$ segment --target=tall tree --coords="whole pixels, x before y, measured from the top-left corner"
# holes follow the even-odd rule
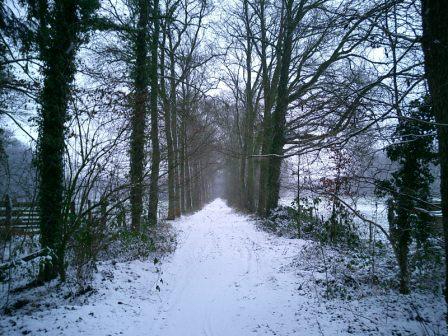
[[[175,182],[176,168],[175,161],[175,154],[173,142],[173,136],[175,136],[175,131],[172,130],[172,117],[173,119],[171,94],[167,91],[165,77],[165,66],[165,50],[162,49],[161,53],[160,70],[161,68],[160,75],[161,79],[160,83],[160,95],[162,99],[162,103],[165,128],[164,126],[166,141],[167,153],[168,175],[168,209],[167,220],[173,220],[176,216],[176,205]],[[162,24],[162,48],[165,46],[169,27],[168,20],[164,20]]]
[[[141,225],[141,221],[143,206],[143,171],[145,159],[144,151],[145,143],[145,131],[147,107],[149,70],[148,69],[148,44],[149,6],[147,0],[139,0],[137,4],[138,16],[138,21],[134,38],[133,45],[135,57],[135,65],[133,70],[134,92],[133,109],[131,123],[130,164],[130,179],[131,185],[130,189],[131,211],[131,227],[134,232],[139,232]]]
[[[285,141],[284,137],[286,118],[286,114],[288,107],[288,95],[289,69],[291,61],[294,25],[295,15],[301,15],[302,8],[294,9],[294,0],[287,0],[284,5],[285,14],[283,20],[283,28],[284,32],[282,38],[282,47],[280,60],[280,70],[279,81],[276,94],[276,106],[272,115],[272,138],[269,150],[269,155],[267,178],[267,195],[265,215],[268,215],[270,211],[276,207],[278,202],[280,187],[280,169],[282,160],[281,156]],[[297,10],[298,14],[294,14]]]
[[[433,110],[437,126],[439,145],[439,159],[441,171],[441,188],[443,227],[445,242],[445,267],[446,271],[445,294],[445,299],[448,304],[448,219],[448,111],[448,11],[448,7],[445,0],[422,0],[422,9],[423,35],[422,41],[425,58],[425,71],[432,102]]]
[[[243,159],[247,164],[244,181],[245,181],[242,200],[244,200],[243,206],[249,211],[254,211],[254,178],[254,160],[253,156],[254,144],[254,134],[256,115],[256,110],[254,104],[254,91],[252,77],[253,67],[252,58],[253,41],[251,27],[252,23],[251,14],[249,11],[249,7],[248,0],[244,0],[243,6],[244,10],[244,17],[246,36],[245,50],[246,68],[245,103],[245,108],[246,112],[244,126],[243,155]]]
[[[160,158],[159,131],[158,126],[158,57],[159,35],[160,28],[159,15],[159,0],[153,0],[152,5],[153,26],[153,30],[151,38],[151,60],[149,73],[151,92],[150,100],[151,122],[152,161],[151,166],[149,197],[150,200],[148,212],[150,225],[156,225],[157,221],[158,200],[158,193]]]
[[[53,2],[41,1],[28,1],[29,9],[28,15],[30,19],[38,22],[36,37],[40,58],[43,64],[43,72],[44,82],[40,97],[39,143],[38,154],[39,178],[39,202],[41,237],[41,245],[52,250],[56,257],[56,261],[45,263],[40,274],[41,280],[48,280],[55,277],[59,273],[63,279],[65,268],[64,261],[65,256],[64,245],[61,241],[64,228],[62,215],[64,186],[64,166],[63,157],[65,146],[65,123],[68,117],[68,106],[71,94],[71,86],[76,71],[75,56],[84,36],[83,34],[88,28],[89,20],[99,5],[96,0],[89,1],[69,0],[57,0]]]
[[[274,74],[271,78],[270,66],[268,64],[268,50],[270,43],[268,39],[268,31],[266,13],[267,4],[265,0],[259,0],[256,12],[260,23],[260,32],[259,47],[256,48],[261,62],[263,98],[263,111],[261,137],[261,156],[259,160],[260,173],[259,178],[259,190],[257,210],[259,215],[264,215],[266,206],[267,194],[266,188],[267,184],[268,157],[266,156],[269,152],[269,147],[271,136],[271,111],[274,104],[275,96],[274,92],[277,85],[278,71],[279,67],[275,68]],[[279,52],[282,40],[278,38],[275,46],[276,54],[270,56],[272,60],[279,58],[280,54]]]
[[[285,156],[284,146],[288,144],[298,146],[311,139],[330,139],[348,127],[363,100],[387,75],[381,76],[364,83],[353,76],[345,77],[344,72],[346,67],[342,66],[347,60],[358,58],[358,51],[367,43],[372,30],[372,22],[391,6],[391,4],[367,4],[359,2],[343,2],[337,5],[327,1],[294,1],[284,0],[278,35],[281,42],[277,55],[278,59],[273,76],[274,84],[278,73],[278,81],[275,85],[275,103],[268,127],[272,133],[269,138],[267,172],[266,186],[267,196],[264,214],[267,215],[278,204],[280,181],[280,171],[282,160]],[[355,90],[350,94],[351,100],[342,100],[337,90],[328,90],[328,86],[349,87],[351,81]],[[307,118],[311,119],[309,124],[313,126],[316,116],[320,121],[319,126],[312,131],[301,128]],[[314,34],[309,34],[306,27],[311,28]],[[318,18],[320,22],[317,26],[313,23]],[[345,84],[336,79],[344,79]]]
[[[415,214],[415,208],[425,209],[430,201],[430,184],[434,181],[430,168],[430,163],[434,160],[433,143],[434,126],[431,122],[433,120],[427,98],[421,102],[417,100],[412,102],[409,110],[399,120],[394,133],[397,143],[393,143],[386,149],[387,155],[398,167],[392,174],[391,178],[378,184],[378,190],[380,195],[386,194],[390,196],[387,202],[390,237],[398,262],[400,273],[400,293],[409,294],[409,284],[410,275],[409,268],[409,246],[413,237],[421,245],[427,239],[430,216],[425,212],[421,211]]]
[[[189,183],[186,177],[189,173],[184,141],[185,119],[190,101],[182,101],[181,92],[185,86],[196,86],[200,87],[199,83],[191,83],[190,77],[191,73],[205,65],[209,58],[198,59],[197,55],[201,45],[202,33],[204,26],[203,19],[209,12],[209,6],[207,2],[195,0],[179,1],[166,0],[164,5],[166,13],[162,28],[163,43],[160,67],[162,76],[161,81],[161,93],[165,125],[164,126],[167,143],[168,179],[168,218],[173,219],[187,210],[186,201],[187,193],[185,185]]]

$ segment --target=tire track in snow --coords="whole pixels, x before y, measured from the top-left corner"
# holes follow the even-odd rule
[[[270,309],[269,303],[263,301],[272,296],[277,300],[278,285],[275,276],[281,266],[272,255],[282,256],[286,251],[278,251],[278,246],[273,245],[265,232],[259,232],[248,217],[236,213],[221,200],[216,200],[197,213],[174,222],[181,232],[178,247],[172,258],[163,266],[165,282],[168,288],[163,297],[159,311],[162,317],[152,328],[154,335],[172,336],[179,335],[179,330],[182,330],[182,335],[244,335],[243,329],[254,328],[253,321]]]

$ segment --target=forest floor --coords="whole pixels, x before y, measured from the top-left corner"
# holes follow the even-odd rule
[[[441,295],[417,294],[402,296],[393,291],[387,293],[381,292],[354,299],[325,299],[317,280],[326,278],[324,270],[303,268],[295,261],[300,251],[310,245],[309,241],[278,237],[258,229],[254,220],[229,208],[223,201],[218,199],[209,204],[201,211],[173,222],[173,226],[178,233],[178,244],[175,252],[162,258],[161,262],[154,265],[153,260],[120,263],[103,262],[94,281],[95,291],[90,293],[83,304],[68,304],[61,301],[60,305],[48,308],[18,310],[11,316],[0,316],[0,334],[9,335],[117,335],[186,336],[307,335],[446,335],[443,317],[445,309]]]

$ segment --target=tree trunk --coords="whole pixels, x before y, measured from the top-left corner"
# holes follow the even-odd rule
[[[281,63],[279,83],[277,90],[276,107],[272,116],[272,140],[269,152],[268,168],[267,175],[267,194],[265,214],[267,216],[273,209],[277,207],[278,203],[280,187],[280,174],[283,150],[285,142],[284,133],[286,118],[286,114],[288,106],[288,91],[289,69],[291,60],[293,28],[292,25],[292,1],[288,1],[286,5],[284,42],[283,45],[283,51],[281,57]]]
[[[445,291],[445,299],[448,305],[448,196],[448,126],[448,82],[448,8],[445,0],[422,0],[423,38],[423,47],[425,58],[425,70],[427,79],[436,121],[438,124],[439,154],[441,170],[441,189],[443,225],[445,244],[445,270],[446,274]]]
[[[252,154],[253,154],[253,148],[255,113],[252,84],[252,36],[250,24],[250,19],[248,5],[248,1],[244,0],[244,15],[246,34],[246,85],[245,89],[246,103],[246,115],[244,129],[244,146],[243,155],[247,163],[246,174],[246,181],[243,200],[244,200],[243,206],[247,210],[251,212],[254,210],[254,175],[253,177],[254,170],[254,166]]]
[[[175,194],[175,216],[178,217],[181,215],[181,207],[182,197],[181,193],[182,193],[181,187],[182,174],[180,170],[181,158],[181,149],[179,143],[180,142],[179,138],[179,134],[177,124],[177,113],[174,113],[172,121],[172,127],[175,131],[176,136],[173,140],[173,145],[175,162],[174,167]]]
[[[152,34],[151,49],[150,78],[151,93],[150,98],[151,123],[152,158],[149,195],[149,199],[150,199],[148,212],[150,225],[157,225],[158,193],[159,172],[160,160],[159,136],[158,127],[158,76],[157,72],[158,66],[158,50],[159,28],[159,0],[154,0],[153,5],[152,12],[154,20],[153,35]]]
[[[252,144],[249,158],[248,159],[247,174],[246,199],[246,208],[249,212],[253,212],[255,209],[255,202],[254,193],[255,187],[254,183],[255,177],[255,170],[254,159],[251,155],[253,155],[253,144]],[[253,142],[253,140],[250,141]]]
[[[176,212],[175,210],[176,206],[175,197],[175,168],[174,155],[172,145],[171,132],[169,129],[170,127],[166,125],[169,125],[169,117],[165,117],[165,130],[166,134],[167,142],[167,149],[168,171],[168,211],[167,220],[174,220],[176,216]],[[169,110],[165,110],[165,114],[170,114]]]
[[[187,212],[186,188],[186,148],[184,135],[185,122],[186,121],[182,120],[181,127],[181,133],[179,137],[180,147],[180,181],[179,186],[180,184],[180,190],[179,194],[180,196],[181,210],[182,214]]]
[[[190,177],[191,183],[190,181],[191,193],[191,210],[194,211],[195,211],[197,203],[197,196],[195,192],[196,179],[195,177],[196,171],[195,167],[195,163],[190,160]]]
[[[198,162],[197,161],[193,163],[193,178],[192,193],[193,207],[193,211],[196,211],[200,209],[201,204],[200,183],[200,167]]]
[[[267,192],[266,188],[267,184],[268,159],[266,156],[269,150],[271,139],[271,110],[272,106],[271,87],[269,77],[269,72],[267,62],[267,35],[265,17],[265,0],[260,0],[260,19],[261,23],[260,27],[261,37],[261,54],[262,78],[264,101],[264,105],[261,140],[261,158],[258,160],[260,169],[259,181],[258,202],[257,211],[260,216],[264,216],[266,209]]]
[[[170,110],[168,106],[165,110],[165,130],[167,142],[167,150],[168,172],[168,212],[167,219],[171,220],[175,219],[176,215],[175,184],[175,164],[173,147],[173,143],[171,135],[170,122]]]
[[[52,34],[48,30],[48,24],[43,17],[40,22],[41,37],[39,46],[42,60],[44,64],[44,83],[40,98],[41,105],[38,160],[39,164],[39,200],[41,243],[42,248],[49,248],[56,256],[56,262],[49,262],[44,264],[39,275],[40,280],[47,281],[55,277],[59,273],[63,279],[65,267],[64,263],[63,224],[62,210],[63,206],[64,176],[64,170],[63,159],[65,138],[64,134],[65,128],[64,124],[68,117],[67,113],[68,103],[70,96],[70,86],[76,70],[75,59],[77,36],[76,36],[78,20],[76,12],[77,8],[75,1],[55,1],[54,8],[54,20],[52,24]]]
[[[133,113],[131,123],[130,166],[130,177],[131,227],[132,231],[136,232],[140,232],[143,205],[142,201],[143,195],[143,170],[145,158],[144,155],[145,139],[146,109],[148,90],[147,38],[148,16],[148,2],[145,0],[139,0],[138,5],[139,17],[137,27],[138,31],[134,41],[135,55],[135,67],[133,73],[135,94],[134,98]]]
[[[174,159],[174,172],[173,172],[175,188],[174,203],[174,211],[175,217],[180,216],[181,210],[181,188],[180,183],[181,175],[179,163],[180,158],[181,154],[179,151],[179,134],[177,124],[178,113],[176,90],[175,52],[175,49],[173,45],[172,36],[170,31],[168,31],[169,52],[170,64],[170,101],[172,114],[171,119],[171,125],[173,145]]]
[[[161,79],[160,92],[163,98],[164,121],[165,125],[165,135],[167,143],[167,152],[168,174],[168,209],[167,220],[175,220],[175,165],[173,145],[173,136],[171,128],[171,106],[170,101],[169,94],[166,89],[165,80],[165,53],[163,50],[161,53],[160,72]],[[166,41],[166,31],[167,27],[164,25],[162,29],[163,33],[162,45],[164,46]]]
[[[245,205],[246,187],[245,179],[246,175],[246,159],[244,151],[244,146],[241,150],[241,156],[239,160],[239,184],[238,182],[239,187],[238,208],[240,209],[244,209]]]
[[[192,211],[192,177],[190,161],[188,150],[188,146],[186,144],[186,132],[184,132],[184,144],[185,172],[185,178],[184,182],[185,186],[185,209],[187,213],[193,212]]]
[[[409,246],[411,238],[410,229],[411,231],[409,220],[409,207],[401,201],[398,210],[398,215],[397,222],[399,230],[396,235],[397,237],[396,245],[397,255],[400,273],[400,285],[399,290],[401,294],[409,294],[409,277],[408,264]]]
[[[206,175],[205,166],[202,160],[200,160],[200,193],[201,197],[200,208],[202,208],[206,202],[206,192],[205,183]]]
[[[261,155],[259,159],[260,173],[259,179],[259,183],[258,202],[257,211],[260,216],[264,216],[266,212],[267,188],[268,157],[267,156],[270,143],[270,114],[265,107],[263,122]]]

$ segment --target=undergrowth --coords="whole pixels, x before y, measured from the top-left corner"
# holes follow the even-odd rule
[[[288,206],[278,206],[267,219],[258,221],[259,226],[264,230],[282,237],[307,240],[307,242],[298,254],[291,266],[304,271],[312,272],[315,277],[312,287],[316,286],[323,297],[330,299],[357,299],[370,296],[379,292],[384,293],[390,291],[398,292],[399,285],[398,276],[398,267],[393,250],[388,240],[370,226],[370,235],[365,235],[358,225],[370,225],[356,222],[348,209],[339,203],[325,218],[320,212],[318,208],[321,198],[314,199],[301,199],[299,208],[295,202]],[[413,242],[410,247],[410,254],[411,286],[413,291],[431,292],[438,296],[442,293],[443,275],[443,250],[438,237],[430,237],[424,245]],[[315,288],[310,288],[311,292],[315,292]]]

